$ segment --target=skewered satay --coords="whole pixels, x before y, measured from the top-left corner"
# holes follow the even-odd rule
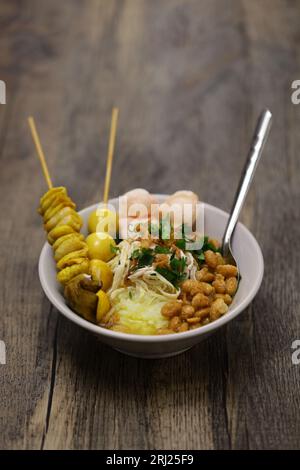
[[[90,215],[88,221],[88,229],[90,233],[99,232],[109,232],[111,227],[113,233],[116,233],[118,226],[118,218],[116,212],[110,211],[108,207],[109,192],[110,188],[112,166],[114,151],[116,135],[119,111],[118,108],[113,108],[112,112],[111,123],[110,135],[109,139],[107,160],[106,165],[106,172],[102,204],[94,211]]]
[[[80,232],[83,222],[80,216],[76,211],[76,205],[68,195],[66,187],[53,187],[44,155],[33,118],[29,117],[28,121],[36,148],[49,189],[40,199],[39,214],[43,217],[44,227],[48,234],[48,241],[52,246],[58,271],[57,279],[64,287],[64,295],[71,308],[86,319],[93,322],[100,322],[101,318],[109,311],[110,305],[108,297],[101,287],[108,289],[112,281],[112,273],[109,267],[105,267],[102,260],[89,260],[89,249],[84,237]]]
[[[49,189],[41,199],[38,212],[42,215],[44,222],[44,227],[48,234],[48,241],[52,246],[58,272],[57,279],[64,287],[64,295],[68,303],[73,310],[89,321],[95,322],[98,303],[97,293],[102,285],[100,281],[93,278],[90,274],[90,261],[88,257],[88,247],[80,230],[82,226],[82,219],[75,210],[75,205],[68,195],[65,187],[58,187]]]
[[[44,227],[48,234],[48,242],[52,245],[54,253],[54,257],[58,271],[57,277],[58,281],[64,285],[77,275],[82,274],[89,274],[89,268],[88,247],[80,230],[83,223],[81,218],[75,209],[76,205],[68,195],[65,187],[55,187],[49,189],[41,198],[38,211],[43,218],[44,223]]]

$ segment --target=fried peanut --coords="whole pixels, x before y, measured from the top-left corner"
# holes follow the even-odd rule
[[[217,273],[222,274],[225,278],[232,277],[236,277],[238,273],[237,267],[233,265],[227,264],[225,265],[221,265],[217,266],[216,271]]]
[[[226,290],[226,286],[225,281],[223,275],[219,274],[216,274],[215,279],[212,283],[212,285],[215,289],[216,293],[225,294]]]
[[[174,316],[169,322],[169,328],[175,331],[176,331],[181,324],[181,320],[179,316]]]
[[[207,317],[208,315],[209,317],[210,311],[210,307],[205,307],[207,308],[203,308],[196,311],[195,314],[196,317],[200,318],[201,321],[202,319]]]
[[[211,321],[215,321],[228,311],[228,307],[222,298],[218,298],[212,303],[210,311],[210,317]]]
[[[204,256],[205,260],[195,274],[195,279],[187,279],[181,285],[180,300],[169,302],[163,306],[161,313],[169,319],[169,323],[168,328],[161,330],[165,331],[180,332],[191,330],[208,324],[216,320],[226,313],[238,286],[238,282],[237,278],[238,272],[237,267],[227,263],[219,251],[220,245],[218,241],[213,239],[209,239],[209,243],[213,245],[212,249],[204,252]],[[154,259],[159,262],[165,260],[159,256]]]
[[[215,279],[215,275],[211,272],[207,272],[203,277],[202,281],[205,282],[211,283]]]
[[[225,263],[225,261],[222,255],[220,255],[222,254],[218,252],[216,253],[217,261],[217,265],[224,265]]]
[[[214,291],[214,288],[208,283],[200,281],[192,280],[188,280],[184,281],[181,287],[184,293],[186,293],[192,296],[192,297],[198,293],[203,293],[206,295],[208,295]]]
[[[186,319],[190,317],[194,316],[195,310],[193,306],[191,305],[183,305],[181,313],[181,317],[184,319]]]
[[[195,295],[192,300],[192,307],[193,305],[194,309],[198,309],[203,307],[207,307],[209,304],[209,300],[207,296],[202,293],[199,293]]]
[[[232,296],[234,295],[237,289],[237,281],[236,277],[230,277],[226,279],[226,290],[229,295]]]
[[[211,250],[208,250],[204,252],[205,261],[207,265],[211,268],[215,269],[218,263],[218,259],[217,258],[216,253]]]
[[[215,277],[213,273],[209,272],[207,267],[203,267],[201,270],[197,271],[195,276],[198,281],[208,282],[212,282],[213,281]]]
[[[169,318],[171,317],[180,315],[182,307],[182,303],[178,301],[172,301],[168,302],[164,305],[163,306],[161,310],[162,315]]]
[[[178,331],[179,332],[183,332],[188,331],[189,327],[188,323],[186,322],[184,322],[179,326]]]
[[[187,322],[192,325],[199,323],[200,323],[200,321],[199,317],[191,317],[193,318],[189,318],[188,317]]]
[[[217,294],[216,293],[215,298],[219,298],[223,299],[226,304],[229,305],[232,303],[232,297],[228,294]]]
[[[194,290],[198,288],[198,281],[194,280],[187,280],[182,283],[181,288],[183,292],[190,294],[192,290]]]
[[[211,284],[204,282],[198,282],[198,292],[202,293],[207,296],[211,295],[215,290],[213,286]],[[191,294],[193,295],[193,290]]]

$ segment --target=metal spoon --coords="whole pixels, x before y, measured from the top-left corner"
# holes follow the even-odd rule
[[[237,266],[237,263],[232,253],[231,242],[234,231],[242,208],[255,172],[271,127],[272,115],[269,110],[263,111],[258,120],[256,128],[253,136],[251,146],[244,167],[231,211],[224,234],[222,244],[222,254],[228,264],[233,264]]]

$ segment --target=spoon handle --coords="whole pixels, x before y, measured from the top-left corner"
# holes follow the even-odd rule
[[[227,256],[229,252],[231,239],[239,217],[242,208],[252,181],[256,168],[260,158],[271,127],[272,113],[268,110],[264,110],[260,116],[252,139],[251,145],[241,177],[237,191],[235,195],[233,206],[229,217],[223,238],[222,250],[225,257]]]

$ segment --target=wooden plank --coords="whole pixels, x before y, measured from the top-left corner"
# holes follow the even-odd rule
[[[288,10],[282,9],[282,2],[264,2],[268,13],[268,22],[264,21],[261,11],[261,2],[244,2],[243,6],[247,28],[249,57],[247,81],[249,108],[257,109],[262,105],[270,107],[274,115],[272,134],[256,177],[249,209],[252,228],[262,246],[266,265],[263,285],[248,314],[230,326],[227,337],[229,364],[227,390],[230,430],[233,448],[261,449],[298,448],[300,440],[299,435],[300,424],[298,411],[299,371],[291,362],[291,344],[299,335],[299,296],[296,285],[299,272],[299,262],[287,253],[299,253],[299,211],[292,200],[299,200],[299,165],[293,152],[298,136],[299,110],[290,103],[290,85],[297,75],[298,63],[292,49],[297,47],[296,34],[299,22],[299,4]]]
[[[131,449],[296,448],[300,445],[299,390],[299,369],[291,363],[291,342],[300,335],[298,280],[299,276],[299,184],[300,176],[298,160],[300,109],[290,103],[290,83],[299,77],[299,3],[278,0],[228,1],[223,9],[220,1],[174,0],[92,0],[88,2],[24,0],[1,5],[0,34],[1,45],[0,77],[8,82],[10,98],[5,108],[0,107],[1,213],[9,215],[2,229],[0,276],[2,281],[0,336],[7,344],[7,366],[0,366],[0,448]],[[195,190],[204,200],[229,210],[257,116],[262,106],[269,106],[274,114],[274,127],[243,214],[243,220],[253,231],[263,248],[266,266],[264,283],[252,306],[238,319],[207,340],[183,355],[167,360],[145,361],[124,356],[99,343],[95,338],[57,315],[43,295],[37,278],[37,261],[44,237],[35,208],[45,187],[25,121],[27,114],[35,115],[54,182],[67,185],[80,208],[94,202],[102,195],[110,115],[113,104],[120,106],[120,118],[112,180],[113,196],[138,186],[157,192],[171,192],[181,188]]]

